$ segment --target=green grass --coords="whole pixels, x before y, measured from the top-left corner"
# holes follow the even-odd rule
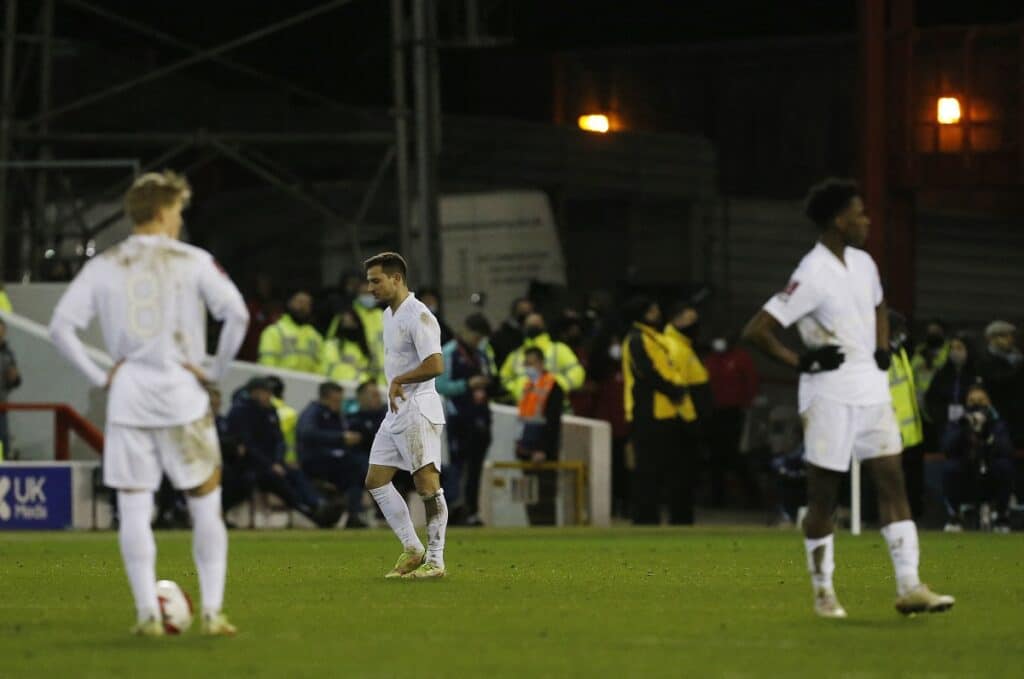
[[[923,578],[937,590],[958,596],[952,613],[904,619],[893,611],[894,586],[887,552],[879,535],[837,538],[837,590],[851,617],[845,621],[824,621],[813,617],[800,537],[795,533],[753,529],[450,530],[448,541],[449,578],[439,582],[384,581],[381,577],[400,550],[390,532],[231,532],[227,610],[242,632],[235,639],[206,639],[192,631],[180,638],[138,639],[126,635],[134,614],[114,534],[0,534],[0,677],[217,676],[333,677],[364,676],[428,677],[565,676],[611,677],[686,676],[1021,676],[1024,667],[1024,542],[1019,536],[922,534]],[[176,580],[198,598],[188,533],[158,533],[159,576]]]

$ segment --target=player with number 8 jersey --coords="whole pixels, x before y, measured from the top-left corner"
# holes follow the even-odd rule
[[[203,631],[210,634],[232,634],[235,630],[221,613],[226,567],[227,539],[221,514],[220,487],[221,456],[205,383],[221,379],[242,342],[249,316],[239,291],[209,253],[178,240],[182,224],[181,212],[191,195],[186,179],[168,171],[140,176],[125,195],[125,211],[135,224],[134,234],[87,263],[59,301],[50,324],[50,334],[59,351],[97,387],[108,388],[103,470],[105,484],[118,490],[120,546],[139,615],[135,633],[152,636],[160,633],[155,571],[156,548],[149,523],[154,494],[165,473],[176,488],[187,492],[194,530],[194,551],[203,605]],[[115,364],[108,373],[99,367],[89,356],[76,331],[84,330],[98,316],[106,347]],[[206,310],[223,323],[215,358],[206,367]]]

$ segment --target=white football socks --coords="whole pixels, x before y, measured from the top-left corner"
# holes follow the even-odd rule
[[[222,608],[226,577],[228,544],[227,531],[222,518],[221,501],[221,490],[219,486],[213,491],[200,497],[188,496],[187,500],[193,523],[193,555],[199,578],[203,615],[215,616]]]
[[[424,552],[423,545],[416,533],[406,502],[390,482],[383,486],[368,490],[379,507],[387,522],[407,551]]]
[[[448,518],[448,510],[443,490],[439,488],[433,496],[423,497],[427,519],[427,530],[428,540],[425,561],[442,569],[444,568],[444,556],[443,556]]]
[[[805,549],[807,557],[808,569],[811,575],[812,584],[815,589],[824,588],[831,591],[833,587],[833,574],[835,569],[833,533],[821,538],[805,538]]]
[[[153,492],[131,492],[119,491],[117,497],[119,516],[119,541],[121,553],[135,602],[139,621],[144,621],[152,617],[160,618],[160,611],[156,590],[155,564],[156,560],[156,546],[150,523],[153,509]]]
[[[896,577],[898,593],[901,596],[920,585],[919,572],[919,542],[915,523],[911,519],[891,523],[881,528],[881,532],[887,542]]]

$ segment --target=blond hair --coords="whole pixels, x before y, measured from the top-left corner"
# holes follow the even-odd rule
[[[146,224],[156,219],[162,210],[172,205],[180,198],[186,206],[191,196],[191,188],[186,178],[170,170],[143,174],[137,178],[124,196],[124,205],[125,213],[135,226]]]

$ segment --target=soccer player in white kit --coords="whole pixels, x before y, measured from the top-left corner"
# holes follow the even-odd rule
[[[446,571],[443,557],[448,510],[440,482],[441,458],[441,434],[445,420],[442,403],[434,385],[434,378],[444,372],[439,323],[432,313],[407,287],[407,264],[398,253],[386,252],[367,259],[365,267],[369,290],[378,301],[388,305],[383,317],[384,369],[388,385],[388,411],[372,443],[366,486],[391,528],[402,543],[403,552],[386,578],[424,579],[444,577]],[[411,472],[418,492],[426,508],[428,542],[425,550],[416,532],[406,502],[391,483],[398,469]]]
[[[833,518],[843,474],[849,470],[853,454],[871,471],[876,482],[881,531],[887,543],[895,571],[898,593],[895,606],[901,613],[940,612],[953,607],[954,597],[936,594],[920,581],[918,536],[906,497],[901,461],[902,444],[891,402],[887,373],[890,363],[888,313],[876,265],[870,255],[862,250],[870,223],[856,183],[832,178],[811,189],[806,206],[807,216],[820,228],[820,240],[802,260],[784,290],[769,300],[747,325],[743,336],[772,358],[800,372],[799,407],[803,422],[809,510],[803,523],[806,556],[814,590],[816,614],[837,619],[847,616],[836,596],[832,580],[834,569]],[[808,352],[799,356],[778,340],[778,331],[795,323]]]
[[[221,514],[220,449],[205,383],[222,377],[244,338],[249,316],[240,293],[209,253],[178,240],[182,225],[181,212],[191,196],[186,179],[168,171],[141,175],[124,196],[125,212],[135,225],[134,234],[87,263],[68,288],[54,311],[49,334],[60,352],[96,386],[108,389],[103,467],[105,485],[117,489],[120,548],[137,609],[138,621],[132,632],[145,636],[161,636],[164,632],[156,590],[156,547],[150,523],[155,493],[165,472],[175,487],[186,492],[193,523],[193,553],[201,591],[203,634],[232,636],[236,631],[221,611],[227,566],[227,535]],[[116,363],[108,373],[92,362],[76,331],[85,329],[98,315],[107,350]],[[204,373],[206,309],[224,322],[214,360]]]

